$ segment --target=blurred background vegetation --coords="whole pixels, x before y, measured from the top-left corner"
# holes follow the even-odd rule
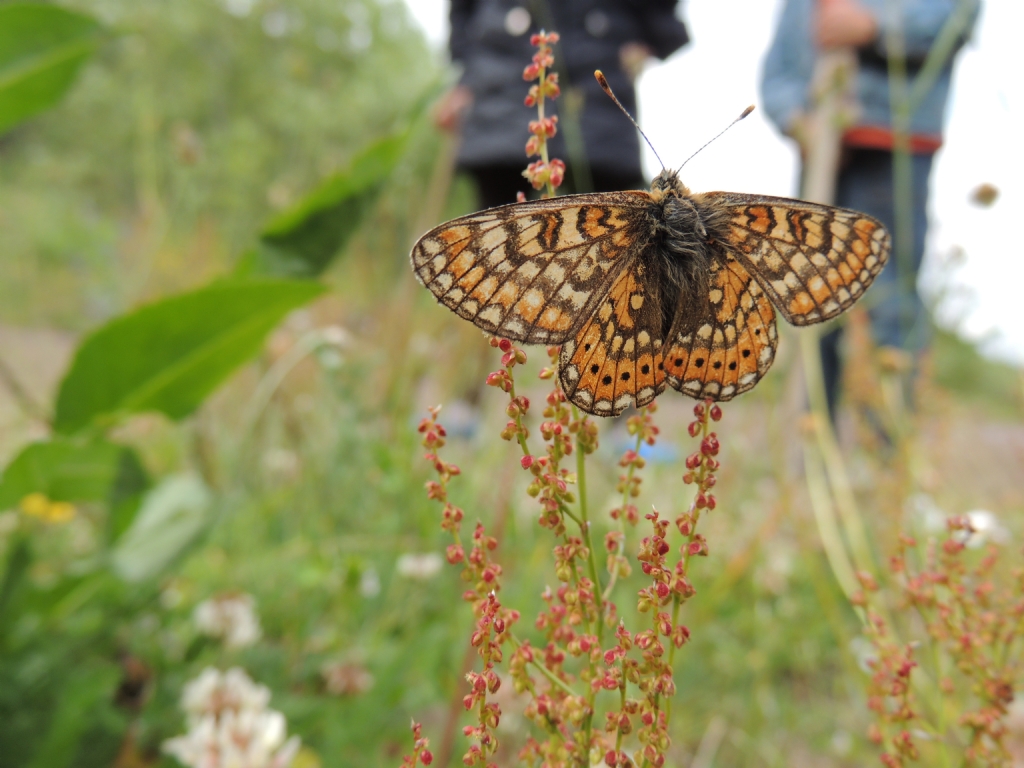
[[[69,0],[62,5],[97,17],[104,39],[61,104],[0,137],[0,460],[5,464],[51,433],[50,404],[81,335],[138,306],[227,277],[331,188],[366,148],[399,136],[385,184],[351,219],[341,254],[323,275],[326,296],[288,315],[256,357],[190,415],[127,415],[105,433],[115,445],[129,447],[108,497],[80,500],[60,514],[34,515],[5,473],[0,514],[0,766],[176,766],[159,745],[186,728],[178,703],[183,685],[207,666],[240,666],[272,691],[272,703],[304,745],[295,766],[397,765],[407,746],[409,717],[422,720],[438,754],[457,736],[469,618],[453,568],[409,567],[409,555],[440,554],[447,541],[422,490],[426,475],[414,426],[427,405],[451,402],[452,457],[467,470],[458,485],[459,505],[500,530],[509,602],[531,617],[550,579],[550,541],[536,527],[516,458],[496,436],[505,420],[499,394],[477,385],[498,360],[477,332],[436,307],[407,269],[408,248],[423,229],[472,207],[472,189],[450,175],[451,148],[431,128],[425,109],[450,76],[398,3],[363,0],[174,0]],[[772,376],[725,412],[720,503],[705,532],[713,550],[693,576],[700,596],[686,606],[693,641],[680,656],[675,719],[678,764],[688,766],[700,743],[715,740],[716,766],[856,766],[872,760],[858,651],[859,627],[822,554],[802,478],[799,374],[792,337],[785,339]],[[982,509],[993,512],[1007,551],[1019,551],[1024,490],[1018,481],[1024,446],[1021,372],[985,360],[951,333],[938,333],[906,453],[881,450],[871,430],[848,413],[841,425],[853,480],[882,560],[901,526],[925,530],[943,515]],[[650,470],[641,504],[679,507],[688,402],[669,393],[658,416],[666,444]],[[238,592],[253,596],[260,638],[235,648],[204,633],[193,612],[205,599]],[[192,516],[174,534],[148,538],[131,528],[142,492],[159,487]],[[612,508],[617,456],[626,445],[621,426],[605,425],[591,497]],[[522,738],[522,722],[506,717],[510,745]]]

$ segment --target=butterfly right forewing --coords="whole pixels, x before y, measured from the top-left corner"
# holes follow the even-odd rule
[[[857,211],[791,199],[711,191],[697,197],[728,212],[729,246],[757,280],[785,319],[795,325],[805,325],[831,319],[850,307],[863,293],[884,267],[891,249],[890,236],[880,221]]]

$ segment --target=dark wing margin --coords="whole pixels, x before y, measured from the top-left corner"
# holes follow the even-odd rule
[[[806,325],[831,319],[852,306],[863,294],[887,262],[891,249],[891,237],[879,220],[857,211],[792,199],[721,192],[711,192],[695,196],[727,213],[727,245],[755,278],[781,314],[793,325]]]
[[[449,221],[422,236],[412,248],[411,263],[417,277],[446,307],[491,334],[528,344],[560,344],[573,337],[577,329],[596,309],[621,270],[633,261],[648,240],[652,229],[649,195],[641,191],[567,196],[499,207]]]

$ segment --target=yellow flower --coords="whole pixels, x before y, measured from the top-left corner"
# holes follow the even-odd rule
[[[72,503],[64,501],[57,501],[50,504],[47,518],[48,522],[55,523],[65,522],[74,517],[76,510]]]
[[[36,517],[45,517],[48,511],[50,504],[49,500],[43,493],[35,492],[25,496],[20,503],[21,510],[26,514]]]
[[[70,502],[62,501],[51,501],[44,493],[35,492],[25,496],[20,503],[21,510],[28,515],[39,518],[48,523],[54,524],[66,522],[75,516],[76,508]]]

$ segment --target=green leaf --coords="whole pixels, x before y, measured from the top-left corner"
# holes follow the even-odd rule
[[[212,497],[208,488],[197,475],[184,474],[169,476],[145,496],[138,514],[131,526],[120,539],[114,551],[111,561],[115,572],[127,581],[142,581],[159,574],[188,548],[206,528],[212,518],[210,511]]]
[[[85,741],[99,724],[107,725],[107,730],[116,723],[122,731],[128,726],[126,713],[115,710],[113,700],[122,673],[115,663],[91,660],[83,666],[75,668],[63,683],[49,727],[30,763],[30,768],[59,768],[76,765],[75,756],[81,749],[93,748],[94,753],[98,745]]]
[[[136,453],[132,451],[125,451],[121,455],[113,485],[110,490],[109,503],[109,512],[107,530],[109,543],[115,542],[132,524],[141,505],[142,495],[150,486],[150,480]]]
[[[23,3],[0,4],[0,134],[18,123],[48,108],[58,101],[71,85],[80,66],[93,53],[99,42],[101,27],[93,18],[50,5]]]
[[[15,593],[27,574],[33,558],[30,542],[27,536],[17,536],[8,546],[6,558],[6,567],[0,582],[0,638],[5,634],[5,629],[11,626],[10,618],[4,615]]]
[[[408,130],[374,142],[356,156],[347,171],[330,177],[305,198],[270,222],[261,234],[258,246],[243,256],[236,271],[239,275],[259,274],[300,277],[315,277],[325,270],[357,230],[363,218],[372,208],[405,149],[409,134]]]
[[[141,469],[138,458],[131,448],[102,440],[83,442],[58,438],[51,441],[31,444],[22,450],[4,471],[0,485],[0,510],[16,507],[25,496],[38,491],[54,501],[82,502],[107,501],[111,498],[123,464]],[[143,471],[141,483],[148,484]]]
[[[90,426],[108,427],[125,414],[157,410],[176,420],[189,415],[228,375],[259,352],[265,336],[286,314],[324,292],[324,285],[310,281],[254,279],[221,281],[199,290],[167,298],[115,319],[87,337],[80,346],[58,393],[54,423],[56,431],[69,434]]]

